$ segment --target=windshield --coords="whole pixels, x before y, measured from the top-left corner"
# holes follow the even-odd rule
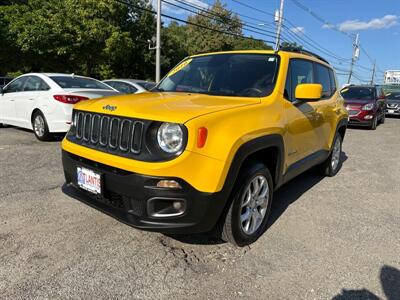
[[[366,100],[364,101],[373,100],[374,98],[374,88],[360,87],[348,87],[341,90],[341,94],[344,99],[348,100],[352,99],[356,99],[361,101]]]
[[[278,69],[278,56],[274,55],[246,54],[217,54],[215,55],[201,56],[187,59],[172,70],[161,82],[156,88],[160,91],[173,92],[182,92],[201,93],[213,95],[251,97],[259,97],[268,95],[272,92],[275,85],[276,76]]]
[[[94,79],[81,77],[65,76],[50,76],[51,79],[57,83],[60,87],[69,89],[74,88],[98,89],[111,90],[108,86]]]
[[[391,92],[393,93],[388,93],[386,94],[386,98],[390,100],[396,100],[400,101],[400,92]]]

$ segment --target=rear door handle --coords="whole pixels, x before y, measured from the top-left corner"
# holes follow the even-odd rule
[[[14,99],[10,99],[9,101],[14,102],[15,100]]]

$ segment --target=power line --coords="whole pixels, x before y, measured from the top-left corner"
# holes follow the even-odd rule
[[[307,12],[308,13],[324,25],[325,25],[325,28],[333,30],[342,34],[348,37],[353,40],[354,36],[353,34],[350,34],[340,30],[340,29],[337,28],[337,26],[326,20],[322,17],[317,14],[309,8],[301,3],[297,0],[291,0],[293,3],[301,9]]]
[[[244,14],[232,11],[235,14],[240,17],[255,21],[260,22],[264,25],[262,26],[273,27],[274,29],[274,23],[272,22],[268,22],[262,19],[257,18],[248,16],[249,15],[244,15]],[[187,6],[194,7],[199,10],[206,11],[203,7],[200,6],[190,2],[182,0],[175,0],[175,2],[176,2],[187,5]],[[259,23],[247,22],[246,23],[248,24],[255,25],[259,26]],[[220,16],[216,13],[213,13],[209,11],[208,10],[208,14],[213,14],[216,16]]]
[[[259,41],[267,43],[274,43],[273,41],[261,39],[250,37],[245,36],[231,32],[212,28],[192,22],[178,18],[168,15],[161,13],[161,16],[166,18],[180,22],[200,28],[219,33],[234,36],[240,38]],[[126,2],[122,0],[113,0],[115,1],[122,4],[150,13],[154,15],[158,14],[153,10],[138,6],[134,4]]]
[[[274,34],[273,32],[264,30],[257,27],[252,26],[240,21],[233,20],[229,18],[200,8],[196,8],[195,6],[188,4],[184,4],[191,7],[193,7],[204,13],[199,13],[195,11],[182,6],[170,2],[166,0],[162,0],[162,2],[166,3],[168,5],[173,6],[192,13],[205,17],[211,20],[215,21],[228,25],[233,25],[233,23],[240,23],[243,27],[243,29],[249,32],[260,34],[269,37],[275,38],[275,35],[268,34],[270,33]],[[211,17],[209,15],[217,17],[218,19]],[[184,1],[174,0],[181,3]],[[244,28],[248,27],[253,29]]]
[[[274,16],[272,17],[276,16],[272,13],[267,12],[265,11],[252,6],[241,2],[242,1],[234,0],[230,0],[232,1],[243,6],[259,12],[269,16]]]

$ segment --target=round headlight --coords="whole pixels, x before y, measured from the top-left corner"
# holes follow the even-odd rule
[[[183,132],[181,128],[178,124],[172,123],[163,123],[159,128],[157,134],[157,138],[160,148],[164,151],[168,153],[176,153],[182,150],[183,142]]]

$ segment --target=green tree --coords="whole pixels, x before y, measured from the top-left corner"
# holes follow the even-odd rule
[[[282,42],[281,44],[281,48],[289,51],[295,51],[302,50],[303,48],[303,47],[295,42]]]
[[[14,4],[8,6],[4,18],[8,25],[8,33],[15,38],[15,43],[28,62],[25,68],[35,71],[55,71],[74,72],[97,77],[122,76],[127,77],[132,75],[145,76],[149,70],[143,68],[146,58],[143,50],[146,45],[146,39],[153,35],[155,20],[153,14],[114,1],[102,0],[29,0],[25,3]],[[149,2],[144,0],[129,0],[133,5],[146,8],[150,7]]]

